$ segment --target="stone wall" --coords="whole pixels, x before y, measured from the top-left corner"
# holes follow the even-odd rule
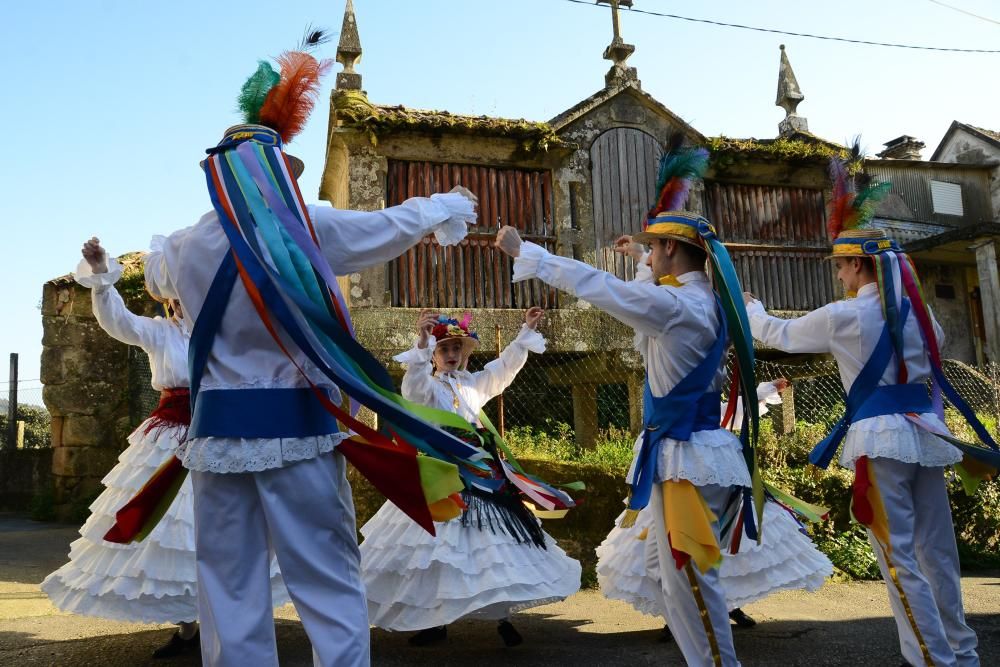
[[[45,494],[50,488],[52,481],[52,449],[2,449],[0,453],[0,511],[23,511],[29,508],[33,499],[37,496]]]
[[[976,348],[972,330],[968,283],[966,279],[966,268],[960,265],[921,263],[918,267],[923,288],[928,303],[944,332],[945,337],[942,347],[942,356],[947,359],[952,359],[976,365]],[[941,296],[937,295],[940,286]]]
[[[92,312],[90,291],[66,277],[45,283],[42,300],[43,342],[40,376],[44,385],[43,400],[52,418],[52,467],[55,510],[59,518],[68,518],[73,508],[99,492],[101,479],[110,469],[125,446],[130,424],[128,410],[128,346],[113,340],[101,330]]]
[[[963,131],[958,131],[953,136],[950,141],[943,149],[937,159],[942,162],[950,162],[966,164],[981,164],[1000,160],[1000,150],[994,145],[978,137],[973,136]],[[995,167],[992,172],[990,187],[990,194],[995,220],[1000,214],[1000,167]]]

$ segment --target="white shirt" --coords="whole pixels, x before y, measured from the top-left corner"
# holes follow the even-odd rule
[[[151,371],[151,386],[158,391],[169,388],[188,388],[189,376],[187,362],[188,354],[189,332],[183,319],[178,322],[160,317],[151,318],[135,315],[127,309],[121,296],[113,286],[121,276],[122,267],[114,258],[108,258],[109,267],[106,273],[93,274],[86,260],[81,260],[74,275],[77,282],[92,289],[93,312],[98,323],[111,337],[126,344],[140,347],[148,355]]]
[[[799,318],[785,320],[768,315],[760,301],[753,301],[747,307],[752,332],[755,338],[769,347],[791,353],[830,353],[837,362],[844,390],[848,392],[873,350],[884,328],[884,320],[877,284],[870,283],[860,288],[856,298],[830,303]],[[883,415],[853,422],[846,436],[840,461],[843,466],[852,469],[860,456],[888,458],[928,466],[943,466],[960,461],[962,457],[959,450],[911,423],[902,415]],[[916,318],[911,316],[907,318],[903,328],[904,357],[908,374],[908,384],[924,384],[931,377],[931,364],[925,349]],[[894,357],[879,383],[883,386],[896,383],[898,367]],[[942,429],[946,428],[933,413],[921,415],[922,419]],[[931,315],[939,344],[943,342],[943,331]]]
[[[705,272],[696,271],[677,276],[683,287],[654,285],[648,270],[629,283],[582,262],[551,254],[533,243],[522,243],[519,257],[514,262],[514,281],[537,278],[550,285],[573,294],[606,312],[637,331],[636,344],[645,361],[648,382],[654,396],[664,396],[704,358],[717,336],[719,321],[714,293]],[[687,479],[696,485],[750,486],[750,479],[739,440],[730,432],[720,429],[693,432],[689,441],[680,441],[666,437],[662,439],[656,481]],[[725,378],[724,359],[709,391],[720,392]],[[635,464],[634,460],[627,479],[632,480]]]
[[[519,333],[506,347],[496,359],[486,364],[482,371],[474,372],[461,370],[444,373],[434,373],[432,358],[436,345],[436,339],[432,336],[424,349],[415,346],[393,358],[407,366],[402,382],[401,393],[407,399],[421,404],[455,413],[472,424],[479,425],[479,412],[490,400],[504,391],[513,381],[526,362],[529,352],[542,353],[545,349],[545,341],[542,335],[535,330],[523,325]]]
[[[395,258],[433,231],[443,246],[459,242],[466,234],[467,222],[475,219],[472,203],[461,194],[451,193],[411,199],[398,206],[372,212],[340,210],[324,206],[309,206],[309,212],[319,240],[321,251],[337,276],[380,265]],[[260,320],[240,280],[236,280],[203,375],[201,389],[304,388],[310,385],[275,343]],[[213,210],[202,217],[197,224],[164,237],[154,238],[152,251],[146,259],[145,272],[148,289],[164,298],[178,298],[187,317],[196,322],[216,271],[231,246]],[[330,451],[349,434],[339,433],[303,438],[190,438],[179,454],[188,469],[218,473],[257,471],[280,467]],[[296,360],[317,385],[332,390],[334,403],[340,400],[336,388],[299,352]],[[286,341],[289,350],[297,350],[295,345]]]

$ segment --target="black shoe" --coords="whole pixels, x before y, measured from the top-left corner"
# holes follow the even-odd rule
[[[517,646],[523,643],[523,639],[520,634],[509,621],[504,620],[499,622],[497,629],[506,647],[512,647]]]
[[[662,643],[672,643],[674,639],[668,625],[665,624],[662,629],[657,640]]]
[[[436,626],[438,627],[429,628],[422,630],[408,639],[408,643],[413,646],[426,646],[436,642],[442,641],[447,638],[447,626]]]
[[[729,618],[735,622],[738,627],[743,628],[753,628],[757,623],[753,618],[748,615],[740,608],[736,608],[729,612]]]
[[[154,651],[152,655],[153,659],[162,659],[175,657],[183,654],[195,652],[200,652],[200,629],[189,639],[183,639],[176,630],[167,643]]]

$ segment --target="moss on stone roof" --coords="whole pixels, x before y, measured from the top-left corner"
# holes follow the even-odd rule
[[[381,134],[403,132],[443,133],[499,137],[518,140],[526,151],[546,150],[551,147],[566,145],[548,123],[517,119],[453,114],[445,111],[411,109],[401,106],[372,105],[363,94],[353,91],[336,91],[333,97],[333,105],[338,119],[344,125],[365,131],[374,145]]]
[[[751,157],[784,161],[803,162],[826,162],[832,157],[847,157],[847,148],[819,139],[813,140],[780,138],[759,140],[753,138],[743,139],[720,136],[708,138],[708,147],[713,156],[713,162],[727,158],[735,159]]]

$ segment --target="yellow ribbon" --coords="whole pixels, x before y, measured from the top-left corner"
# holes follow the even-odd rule
[[[676,277],[670,274],[668,274],[663,276],[658,280],[658,284],[662,286],[681,287],[685,284],[680,282]]]
[[[722,553],[712,524],[718,519],[705,502],[697,488],[689,480],[669,481],[662,482],[664,522],[672,549],[688,554],[702,573],[706,572],[718,566],[722,559]]]

